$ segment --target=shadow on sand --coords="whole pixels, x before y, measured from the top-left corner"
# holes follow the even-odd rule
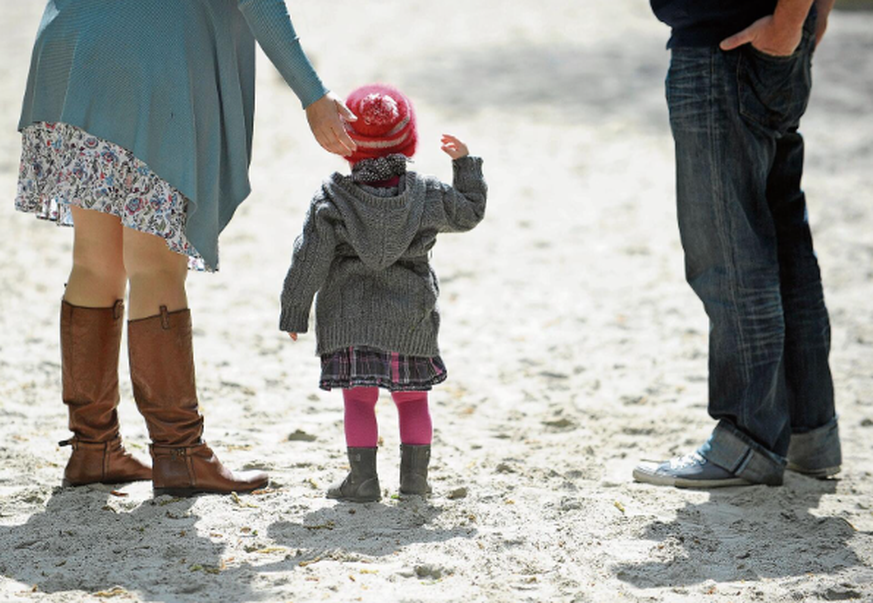
[[[225,561],[233,552],[227,551],[226,541],[230,534],[199,535],[195,524],[202,519],[191,509],[197,499],[174,499],[167,496],[145,500],[113,495],[107,486],[54,489],[44,509],[32,514],[23,525],[0,526],[0,575],[25,584],[39,592],[51,594],[69,591],[110,595],[119,587],[154,602],[201,601],[211,593],[222,593],[222,600],[246,601],[264,599],[263,584],[257,594],[251,587],[261,573],[290,571],[320,560],[355,561],[365,556],[388,556],[412,543],[431,543],[475,536],[475,529],[468,527],[445,529],[432,527],[441,510],[416,496],[393,504],[370,503],[365,505],[341,503],[306,514],[299,523],[282,521],[271,524],[267,531],[272,544],[290,549],[284,559],[267,564],[235,563],[226,567]],[[28,505],[41,501],[27,499]]]
[[[39,592],[83,591],[88,593],[109,592],[118,587],[156,601],[196,600],[216,588],[216,582],[237,600],[255,599],[246,578],[252,571],[245,566],[218,572],[225,545],[197,535],[195,525],[200,518],[190,511],[195,499],[173,499],[165,497],[143,501],[117,497],[102,486],[54,490],[43,510],[30,516],[25,524],[0,527],[0,574],[32,586]]]
[[[639,588],[692,586],[710,580],[717,582],[752,582],[765,579],[793,577],[804,578],[807,574],[832,575],[863,564],[848,544],[859,533],[844,518],[817,516],[811,512],[819,506],[823,496],[835,493],[838,481],[819,481],[790,474],[783,488],[760,486],[711,491],[709,500],[701,504],[690,504],[678,511],[675,519],[668,523],[657,521],[647,526],[639,536],[643,539],[659,542],[650,555],[656,560],[639,563],[625,563],[612,567],[617,578]]]
[[[436,543],[458,538],[473,538],[478,531],[470,526],[444,528],[434,527],[442,510],[419,496],[399,500],[397,504],[374,503],[358,504],[341,502],[305,515],[301,522],[282,521],[272,524],[268,531],[268,537],[278,545],[296,549],[296,554],[287,556],[284,561],[272,565],[258,566],[260,571],[286,571],[300,565],[323,559],[342,561],[357,561],[365,557],[382,557],[391,555],[409,545],[419,543]]]

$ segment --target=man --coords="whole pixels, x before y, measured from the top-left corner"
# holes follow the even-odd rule
[[[842,464],[829,362],[830,328],[802,190],[803,140],[797,129],[811,90],[811,55],[824,33],[834,0],[651,0],[656,16],[673,28],[671,63],[667,79],[667,98],[676,151],[678,216],[688,282],[702,301],[710,319],[709,414],[719,421],[708,441],[695,452],[663,462],[643,462],[634,471],[634,479],[653,484],[703,488],[752,484],[781,485],[785,468],[820,478],[836,474]]]

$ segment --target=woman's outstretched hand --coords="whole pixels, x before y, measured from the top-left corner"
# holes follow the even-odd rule
[[[334,93],[328,92],[325,96],[309,105],[306,109],[307,119],[316,141],[327,151],[343,156],[349,156],[356,148],[354,141],[349,137],[342,122],[344,120],[353,122],[358,119]]]
[[[454,160],[459,158],[466,157],[469,153],[467,146],[459,139],[451,135],[443,134],[441,140],[441,149]]]
[[[298,334],[293,332],[289,332],[288,334],[293,341],[297,341],[298,339]]]

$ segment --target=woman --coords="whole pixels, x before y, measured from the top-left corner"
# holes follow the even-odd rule
[[[301,100],[316,140],[329,152],[348,156],[355,148],[340,120],[356,118],[319,80],[300,46],[283,0],[49,0],[36,40],[20,123],[23,142],[17,209],[75,227],[73,265],[62,302],[61,331],[63,398],[69,409],[72,453],[64,474],[65,485],[153,480],[155,494],[189,495],[200,492],[248,492],[268,485],[264,472],[230,473],[201,438],[203,426],[195,389],[190,312],[187,308],[185,283],[188,267],[218,270],[217,237],[249,192],[248,169],[252,145],[254,101],[255,38]],[[121,445],[116,409],[119,398],[117,373],[125,288],[129,282],[128,345],[134,396],[150,433],[153,469],[128,454]]]

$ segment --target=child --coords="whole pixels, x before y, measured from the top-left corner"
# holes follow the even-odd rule
[[[453,159],[454,186],[406,170],[407,161],[415,152],[417,140],[415,113],[409,100],[396,89],[382,85],[369,85],[352,92],[346,103],[358,120],[345,126],[358,148],[349,159],[353,175],[333,174],[314,197],[301,235],[297,238],[282,297],[281,330],[289,332],[292,339],[308,330],[310,309],[315,293],[317,352],[322,359],[321,389],[343,388],[345,411],[345,433],[351,470],[347,478],[328,489],[327,497],[357,502],[377,501],[382,497],[376,467],[378,433],[375,412],[379,386],[390,391],[398,410],[401,440],[400,493],[424,495],[431,491],[426,479],[433,433],[426,392],[447,377],[438,347],[439,312],[437,308],[438,282],[427,257],[439,232],[464,232],[476,226],[484,216],[487,187],[481,172],[482,159],[469,156],[466,145],[453,136],[443,135],[441,149]]]

